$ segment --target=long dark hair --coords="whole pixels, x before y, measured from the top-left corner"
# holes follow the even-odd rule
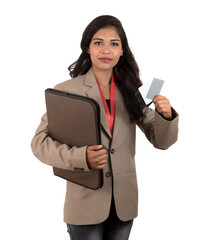
[[[138,89],[142,84],[139,74],[139,69],[134,57],[134,56],[129,47],[127,38],[124,30],[120,21],[116,18],[112,16],[107,15],[103,15],[96,18],[87,26],[83,34],[81,42],[81,46],[82,52],[77,61],[76,61],[67,68],[69,69],[71,78],[87,73],[90,68],[91,68],[92,64],[90,57],[88,53],[89,46],[93,36],[98,30],[110,26],[114,26],[118,33],[121,40],[123,52],[123,56],[120,57],[118,64],[114,67],[113,71],[116,85],[120,90],[122,94],[124,101],[125,105],[130,116],[131,122],[137,122],[143,116],[143,107],[134,94],[138,91]]]

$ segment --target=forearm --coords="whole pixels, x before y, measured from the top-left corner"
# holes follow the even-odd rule
[[[59,168],[63,169],[72,170],[77,167],[86,170],[84,171],[89,171],[86,160],[86,151],[87,147],[86,146],[78,148],[78,147],[71,147],[65,144],[60,143],[51,138],[49,135],[48,129],[47,114],[44,114],[34,136],[31,143],[31,147],[34,155],[42,162],[49,165]]]
[[[162,117],[158,112],[153,110],[149,108],[145,108],[145,118],[137,124],[144,133],[149,141],[153,144],[154,147],[161,149],[167,149],[173,144],[177,141],[178,131],[178,123],[179,117],[175,110],[173,109],[172,108],[173,115],[173,119],[171,120],[167,120]]]

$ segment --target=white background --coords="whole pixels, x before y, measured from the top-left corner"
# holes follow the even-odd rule
[[[147,239],[170,240],[195,239],[202,240],[206,239],[205,225],[206,221],[206,182],[205,109],[204,105],[205,97],[205,78],[206,47],[205,25],[206,19],[204,1],[198,0],[139,0],[134,1],[106,0],[102,1],[36,0],[5,0],[0,3],[1,42],[0,47],[0,79],[1,83],[0,102],[1,109],[0,139],[1,153],[0,196],[0,238],[5,240],[10,239],[34,240],[39,239],[69,239],[63,219],[63,208],[65,192],[65,181],[52,175],[52,167],[44,165],[33,156],[30,147],[30,143],[42,115],[45,111],[44,90],[70,78],[67,67],[76,60],[80,53],[80,43],[82,32],[90,21],[98,15],[107,14],[113,15],[120,19],[125,29],[132,50],[139,65],[143,82],[150,81],[155,77],[166,80],[161,94],[169,98],[173,107],[180,113],[179,138],[178,142],[166,151],[157,150],[149,143],[141,132],[137,129],[136,152],[136,160],[139,188],[139,216],[135,219],[130,240],[149,240]]]

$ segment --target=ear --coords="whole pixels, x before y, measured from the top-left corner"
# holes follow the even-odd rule
[[[88,47],[87,52],[89,55],[90,53],[90,49]]]

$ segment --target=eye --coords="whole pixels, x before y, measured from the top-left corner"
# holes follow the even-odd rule
[[[114,46],[119,46],[119,44],[115,42],[112,42],[111,45]]]
[[[94,42],[94,44],[99,46],[103,44],[102,43],[101,41],[96,41],[98,42]]]

